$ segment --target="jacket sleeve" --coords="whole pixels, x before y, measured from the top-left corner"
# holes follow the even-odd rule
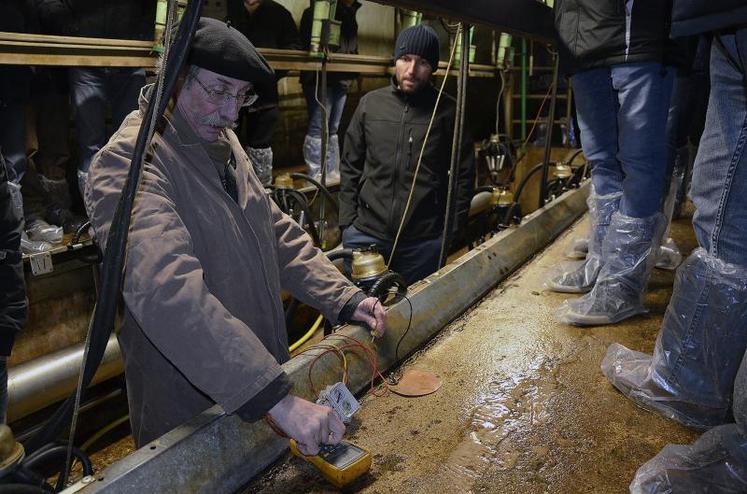
[[[361,290],[353,285],[334,265],[321,250],[314,246],[310,237],[294,220],[282,212],[273,201],[269,201],[271,205],[277,246],[279,268],[282,287],[302,302],[320,310],[329,321],[337,324],[341,312],[346,303]]]
[[[365,105],[367,100],[364,96],[359,104],[346,131],[341,162],[341,183],[338,197],[340,210],[339,215],[339,223],[341,228],[345,228],[353,223],[357,216],[357,197],[360,190],[366,155],[365,124]]]
[[[230,413],[235,412],[283,375],[283,369],[247,325],[233,316],[211,292],[204,280],[202,266],[194,251],[190,235],[175,207],[175,195],[165,174],[168,167],[162,164],[158,167],[145,163],[141,187],[137,196],[130,229],[126,271],[122,293],[127,308],[150,341],[194,386]],[[106,163],[106,172],[93,173],[86,189],[86,204],[98,239],[105,239],[129,166],[129,152],[118,155],[108,148],[99,154],[95,163]]]
[[[475,176],[474,147],[474,142],[468,130],[465,128],[462,136],[461,153],[458,171],[458,182],[456,186],[456,218],[454,226],[454,234],[466,227],[471,201],[474,194]]]
[[[27,316],[27,304],[24,280],[22,256],[20,250],[20,243],[22,227],[22,218],[13,204],[12,193],[5,172],[5,166],[4,162],[0,156],[0,288],[0,352],[0,356],[5,357],[10,355],[16,334],[24,327]]]

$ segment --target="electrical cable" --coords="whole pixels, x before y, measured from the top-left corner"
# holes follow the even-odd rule
[[[439,89],[434,107],[424,138],[414,172],[411,186],[399,226],[390,253],[387,266],[391,266],[405,221],[412,199],[416,182],[419,172],[424,154],[425,149],[438,108],[439,103],[451,68],[456,48],[456,43],[454,43],[441,85]]]
[[[498,70],[499,74],[501,83],[500,90],[499,89],[496,105],[496,113],[495,130],[495,134],[498,138],[498,142],[500,142],[500,135],[499,131],[500,123],[500,106],[502,97],[505,87],[505,80],[503,70]]]

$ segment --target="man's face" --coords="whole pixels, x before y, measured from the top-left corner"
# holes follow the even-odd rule
[[[413,94],[424,88],[429,82],[433,70],[428,61],[420,56],[412,54],[406,54],[395,61],[395,76],[400,90],[407,94]]]
[[[252,14],[258,9],[262,2],[262,0],[243,0],[243,3],[246,10],[249,14]]]
[[[189,72],[177,98],[177,106],[197,136],[208,142],[215,142],[224,128],[233,128],[238,117],[240,107],[246,99],[246,95],[251,93],[251,86],[249,82],[222,75],[199,67],[196,71]]]

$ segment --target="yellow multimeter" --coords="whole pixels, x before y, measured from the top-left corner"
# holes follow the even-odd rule
[[[371,469],[372,459],[370,451],[346,441],[342,441],[336,445],[323,445],[318,455],[310,456],[305,455],[298,450],[296,441],[290,438],[290,448],[292,453],[315,466],[329,482],[338,488],[346,487]]]

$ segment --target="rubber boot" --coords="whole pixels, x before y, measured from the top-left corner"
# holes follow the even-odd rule
[[[270,186],[272,182],[273,156],[273,152],[271,147],[259,148],[246,147],[245,149],[253,165],[256,176],[265,187]]]
[[[616,193],[600,197],[593,192],[587,200],[591,226],[591,232],[589,244],[589,250],[585,260],[570,267],[564,267],[561,272],[550,279],[547,283],[547,287],[554,291],[568,293],[583,293],[591,290],[603,265],[602,250],[603,241],[606,236],[612,215],[618,209],[622,193]]]
[[[668,306],[655,346],[653,356],[631,350],[619,344],[611,344],[602,363],[602,371],[616,388],[641,407],[653,411],[690,427],[706,428],[725,423],[730,420],[734,382],[747,345],[747,268],[725,263],[707,254],[701,247],[689,257],[677,272],[672,298]]]
[[[330,135],[329,145],[327,151],[327,175],[326,179],[327,183],[339,183],[340,179],[340,148],[338,135]]]
[[[305,163],[308,167],[308,174],[317,180],[321,173],[321,138],[313,137],[307,134],[305,137],[302,151]]]
[[[566,301],[559,310],[558,317],[561,322],[584,326],[612,324],[641,313],[645,312],[644,301],[646,287],[655,262],[658,247],[665,224],[664,216],[660,212],[645,218],[635,218],[624,215],[618,211],[613,214],[602,248],[602,257],[604,264],[600,271],[593,289],[587,294],[579,299]]]

